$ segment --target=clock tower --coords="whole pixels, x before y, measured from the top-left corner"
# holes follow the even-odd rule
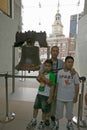
[[[52,26],[52,34],[56,35],[57,36],[62,36],[63,34],[63,26],[61,20],[61,14],[59,12],[59,2],[58,5],[57,13],[56,13],[54,22]]]

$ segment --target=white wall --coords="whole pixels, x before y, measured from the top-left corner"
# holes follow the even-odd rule
[[[77,47],[76,45],[77,49],[78,52],[76,52],[77,56],[77,62],[76,60],[74,61],[78,63],[77,64],[77,68],[79,68],[80,75],[82,76],[86,76],[87,79],[87,15],[85,15],[85,16],[81,18],[78,24],[78,30],[77,43]]]
[[[0,73],[3,72],[9,71],[8,72],[12,71],[12,45],[14,44],[15,40],[15,34],[18,30],[18,27],[20,23],[21,11],[20,0],[18,5],[18,2],[19,1],[15,0],[14,5],[14,16],[13,20],[12,18],[10,18],[4,14],[2,13],[0,13]],[[16,51],[16,54],[18,57],[17,53]],[[17,52],[17,49],[16,50]]]

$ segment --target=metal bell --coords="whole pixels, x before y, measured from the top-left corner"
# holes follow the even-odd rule
[[[29,39],[31,40],[32,44],[33,47],[36,40],[37,41],[39,42],[39,46],[42,47],[48,47],[48,45],[46,39],[46,32],[42,32],[41,30],[41,32],[29,31],[27,32],[22,33],[24,32],[17,32],[16,34],[16,38],[15,36],[16,42],[14,43],[14,47],[18,47],[22,46],[25,42],[26,41]]]
[[[41,62],[40,63],[39,52],[39,47],[35,46],[22,46],[22,48],[21,59],[19,63],[16,67],[16,68],[18,71],[21,70],[26,71],[26,70],[30,71],[31,70],[32,71],[39,70]]]

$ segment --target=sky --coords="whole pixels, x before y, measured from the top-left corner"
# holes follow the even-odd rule
[[[54,23],[55,17],[56,12],[57,14],[58,4],[58,0],[22,0],[23,7],[22,12],[23,29],[23,31],[30,31],[28,30],[33,31],[31,30],[39,32],[40,31],[46,31],[47,35],[51,34],[52,32],[52,24]],[[66,37],[68,37],[69,33],[70,19],[70,15],[77,14],[83,11],[84,9],[84,0],[59,0],[59,12],[61,15],[61,19],[63,26],[63,32]]]

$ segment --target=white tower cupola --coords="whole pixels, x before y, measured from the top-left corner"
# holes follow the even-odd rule
[[[61,14],[59,12],[59,0],[58,3],[58,7],[57,12],[55,16],[55,20],[52,26],[52,33],[58,36],[64,35],[63,34],[63,26],[61,20]]]

